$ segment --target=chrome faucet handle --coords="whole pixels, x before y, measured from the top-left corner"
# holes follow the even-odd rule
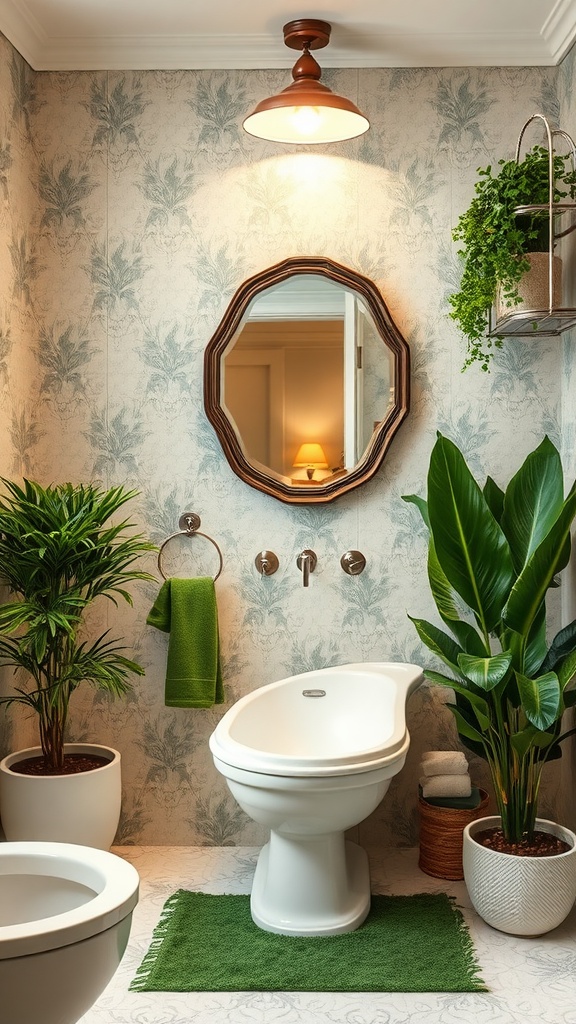
[[[342,555],[340,562],[342,569],[349,575],[353,576],[362,573],[366,565],[366,559],[362,552],[354,549],[353,550],[349,550]]]
[[[255,565],[259,573],[264,576],[271,576],[276,572],[279,566],[279,562],[278,558],[274,552],[270,550],[263,550],[255,557]]]
[[[314,551],[310,549],[304,549],[297,557],[296,561],[298,568],[303,572],[303,586],[308,588],[310,573],[314,572],[317,564],[317,557]]]

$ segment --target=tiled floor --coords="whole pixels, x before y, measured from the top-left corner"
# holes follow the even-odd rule
[[[417,868],[417,850],[395,851],[371,863],[374,890],[399,894],[423,891],[446,891],[456,896],[469,926],[489,992],[472,994],[304,993],[129,993],[128,987],[145,953],[165,899],[179,887],[218,893],[229,892],[248,893],[258,851],[252,848],[123,848],[113,850],[133,863],[141,875],[141,898],[134,914],[130,943],[118,972],[94,1007],[82,1019],[81,1024],[298,1024],[576,1024],[576,907],[562,927],[538,939],[513,938],[488,928],[470,909],[464,884],[443,882],[425,875]]]

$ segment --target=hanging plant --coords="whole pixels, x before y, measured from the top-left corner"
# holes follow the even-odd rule
[[[465,263],[459,291],[450,296],[451,317],[459,326],[467,340],[467,352],[463,370],[477,360],[487,372],[495,348],[501,347],[503,339],[486,337],[489,311],[500,287],[505,305],[512,307],[521,301],[518,291],[518,284],[530,265],[526,254],[537,251],[549,251],[549,220],[547,210],[517,215],[516,210],[521,206],[549,203],[549,151],[541,146],[534,146],[522,160],[500,160],[495,174],[491,165],[478,171],[480,179],[475,186],[475,195],[466,211],[461,215],[453,232],[453,239],[463,244],[457,252]],[[553,201],[558,203],[567,197],[576,198],[576,174],[567,155],[553,155],[554,188]]]

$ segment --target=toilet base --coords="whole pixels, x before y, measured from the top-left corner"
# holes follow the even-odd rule
[[[316,837],[286,836],[272,831],[269,843],[263,848],[259,856],[252,887],[251,902],[251,914],[256,925],[266,931],[295,936],[320,935],[326,936],[352,931],[364,921],[370,909],[370,880],[368,859],[364,850],[354,843],[346,841],[342,832],[326,834]]]

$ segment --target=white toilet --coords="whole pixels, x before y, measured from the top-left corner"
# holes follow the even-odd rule
[[[129,936],[132,914],[138,899],[139,876],[134,867],[111,853],[93,848],[62,843],[36,842],[0,842],[0,1024],[75,1024],[99,997],[120,964]]]
[[[379,805],[392,779],[403,767],[410,742],[405,719],[406,698],[423,682],[422,670],[415,665],[398,663],[362,663],[339,666],[294,676],[262,687],[241,698],[222,718],[209,740],[216,768],[226,779],[231,792],[249,817],[271,829],[270,840],[260,853],[252,887],[251,910],[255,924],[266,930],[287,935],[329,935],[353,930],[363,922],[370,908],[370,882],[368,862],[364,849],[344,839],[345,830],[359,823]]]

